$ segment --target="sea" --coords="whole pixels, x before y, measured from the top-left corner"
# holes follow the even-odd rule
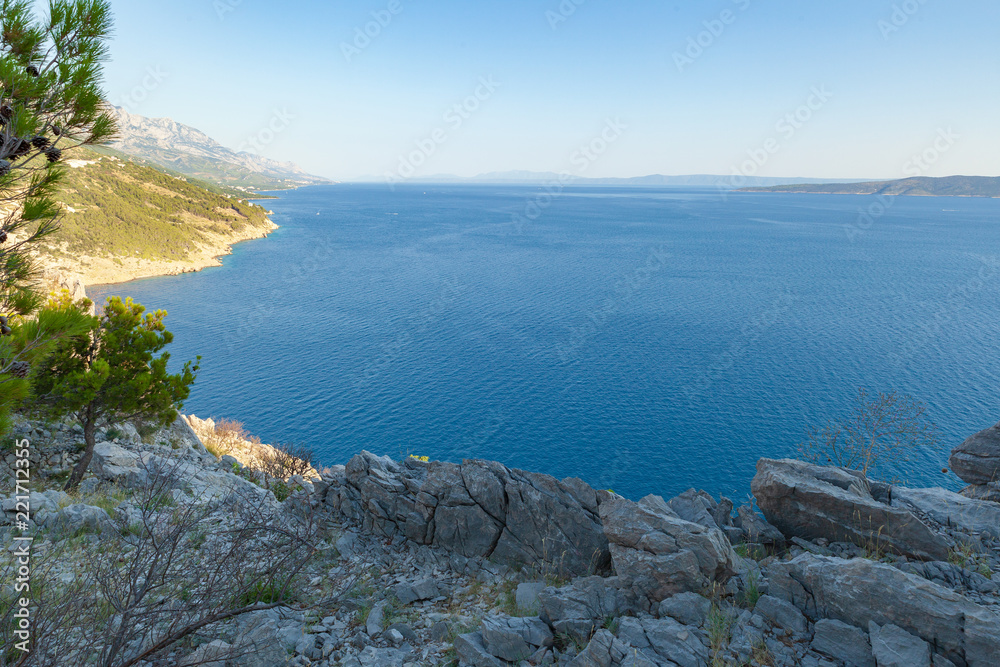
[[[262,201],[280,228],[267,238],[237,244],[218,269],[87,289],[98,304],[111,295],[130,296],[149,309],[166,309],[172,368],[200,354],[202,367],[183,412],[237,420],[265,441],[309,447],[322,465],[343,464],[362,449],[399,459],[410,455],[457,462],[470,457],[497,460],[511,467],[580,479],[635,499],[651,493],[669,498],[692,487],[744,503],[760,457],[796,457],[810,429],[852,416],[860,387],[873,393],[896,391],[922,403],[940,435],[936,444],[914,447],[885,473],[909,485],[961,488],[959,479],[945,471],[950,448],[1000,419],[1000,200],[726,192],[717,190],[500,185],[336,184],[274,193],[279,199]]]

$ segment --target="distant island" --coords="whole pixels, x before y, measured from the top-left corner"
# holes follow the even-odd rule
[[[905,196],[921,196],[1000,197],[1000,177],[952,176],[939,178],[925,177],[917,177],[898,180],[845,183],[805,184],[789,184],[764,187],[749,187],[740,189],[739,192],[767,192],[870,195]]]
[[[741,185],[764,186],[787,184],[830,183],[831,179],[799,177],[763,177],[722,175],[718,174],[668,175],[656,174],[633,177],[612,177],[596,178],[584,177],[566,172],[541,172],[517,170],[485,173],[474,176],[459,176],[451,174],[440,174],[425,176],[416,176],[406,180],[410,183],[452,184],[456,183],[522,185],[536,185],[543,187],[558,185],[591,186],[645,187],[649,188],[668,187],[709,188],[731,190],[736,188],[736,180]],[[385,183],[384,177],[369,176],[356,179],[357,183]],[[859,179],[843,179],[845,183],[854,183]]]

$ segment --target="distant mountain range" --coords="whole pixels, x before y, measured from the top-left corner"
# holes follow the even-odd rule
[[[638,177],[616,178],[590,178],[574,176],[567,177],[555,172],[521,171],[492,172],[470,177],[466,177],[444,174],[408,179],[414,183],[483,183],[512,184],[540,184],[566,182],[578,185],[595,185],[657,187],[708,187],[730,189],[746,186],[767,186],[783,184],[815,184],[830,183],[830,179],[813,178],[739,177],[721,175],[679,175],[671,176],[658,174]],[[363,182],[382,181],[380,177],[367,177],[358,180]],[[834,182],[856,182],[857,179],[834,180]],[[738,177],[741,182],[733,183]]]
[[[332,183],[327,179],[309,174],[293,163],[276,161],[248,152],[237,152],[223,146],[199,130],[167,118],[147,118],[116,107],[119,126],[119,139],[110,146],[125,154],[192,177],[222,186],[257,190],[284,189],[307,185]]]
[[[834,194],[880,195],[935,196],[1000,197],[1000,177],[951,176],[938,178],[920,177],[888,181],[857,182],[848,184],[838,183],[783,185],[768,187],[745,187],[742,191],[757,192],[811,193]]]

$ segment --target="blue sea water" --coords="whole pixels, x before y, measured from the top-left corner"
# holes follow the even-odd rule
[[[870,197],[571,187],[550,197],[541,188],[516,186],[336,185],[280,193],[280,199],[266,202],[280,228],[268,238],[239,244],[219,269],[89,289],[95,301],[116,293],[168,311],[174,363],[202,354],[202,370],[184,411],[239,420],[266,442],[292,442],[312,447],[325,465],[342,463],[361,449],[397,456],[412,454],[453,461],[475,457],[588,482],[636,498],[652,492],[668,497],[691,487],[744,500],[758,458],[794,455],[808,425],[849,414],[858,387],[906,392],[925,402],[943,437],[939,448],[917,451],[898,473],[908,484],[959,486],[943,469],[951,446],[1000,419],[1000,291],[1000,201],[962,198]]]

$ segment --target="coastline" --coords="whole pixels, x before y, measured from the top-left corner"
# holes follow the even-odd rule
[[[167,276],[196,272],[206,268],[222,266],[221,258],[232,254],[233,246],[244,241],[266,238],[279,227],[268,218],[265,227],[248,227],[234,234],[215,236],[191,251],[188,259],[178,261],[117,257],[99,257],[84,255],[70,258],[66,256],[39,255],[37,258],[49,284],[57,287],[66,283],[80,282],[85,286],[120,284],[144,278]]]

